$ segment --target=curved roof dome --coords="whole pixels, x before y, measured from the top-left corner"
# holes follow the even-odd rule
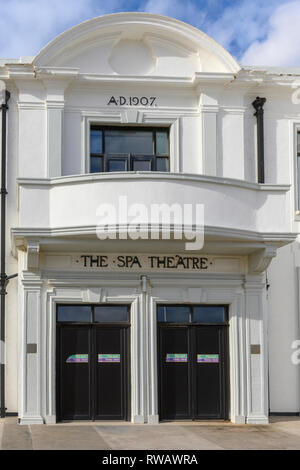
[[[33,65],[40,67],[51,67],[76,68],[82,73],[116,74],[123,75],[190,76],[195,72],[226,73],[235,73],[240,70],[240,66],[232,56],[218,43],[201,31],[183,22],[164,16],[147,13],[118,13],[95,18],[84,22],[66,31],[55,38],[41,50],[33,60]]]

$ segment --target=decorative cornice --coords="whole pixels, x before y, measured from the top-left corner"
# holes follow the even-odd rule
[[[44,110],[46,109],[46,105],[45,102],[27,102],[21,101],[23,102],[18,101],[17,104],[18,109],[27,110]]]
[[[233,243],[236,240],[244,240],[253,243],[268,243],[272,242],[275,247],[283,246],[295,240],[299,233],[274,232],[270,233],[238,229],[230,227],[223,227],[207,226],[204,227],[205,237],[218,237],[219,239],[228,240]],[[87,226],[54,227],[50,228],[36,227],[20,227],[12,228],[11,231],[13,241],[21,238],[39,240],[40,245],[45,241],[50,244],[56,239],[60,237],[94,236],[96,237],[99,227],[95,225],[85,225]],[[156,228],[159,232],[163,230],[163,226],[159,225]],[[181,226],[175,226],[174,230],[182,230]],[[142,225],[141,229],[149,230],[149,225],[143,227]],[[120,232],[126,228],[120,227]],[[119,228],[117,224],[116,228],[117,232]],[[253,245],[251,245],[251,249],[253,250]]]
[[[45,108],[48,109],[64,109],[65,105],[65,101],[63,99],[62,101],[56,100],[46,100],[45,103]]]

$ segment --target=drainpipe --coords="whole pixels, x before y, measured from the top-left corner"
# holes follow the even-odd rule
[[[0,192],[1,196],[1,207],[0,216],[1,234],[0,257],[0,266],[1,270],[0,275],[0,331],[1,351],[2,355],[0,363],[0,417],[4,418],[6,413],[5,402],[5,366],[4,362],[5,358],[5,305],[6,287],[10,279],[16,277],[17,273],[11,276],[6,275],[5,257],[6,245],[6,197],[7,193],[6,184],[6,127],[8,104],[10,98],[10,94],[6,89],[5,94],[5,101],[0,107],[2,114],[2,139],[1,162],[1,188]]]
[[[254,115],[257,119],[257,145],[258,167],[258,183],[265,183],[264,164],[264,111],[263,107],[266,101],[266,98],[257,97],[252,104],[256,111]]]

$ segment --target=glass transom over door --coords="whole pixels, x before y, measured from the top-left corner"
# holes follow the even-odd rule
[[[59,420],[127,420],[129,416],[129,376],[130,369],[129,346],[129,307],[125,305],[78,305],[62,305],[57,307],[57,416]]]
[[[159,391],[159,413],[162,420],[190,419],[194,420],[215,419],[228,419],[228,387],[229,383],[228,364],[228,335],[227,312],[227,306],[177,305],[160,305],[157,312],[158,328]]]

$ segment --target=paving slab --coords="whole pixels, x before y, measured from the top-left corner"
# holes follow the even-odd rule
[[[105,450],[110,448],[105,441],[97,432],[94,426],[65,426],[62,424],[49,426],[43,425],[38,425],[30,426],[33,446],[33,450]]]
[[[226,449],[237,450],[244,449],[255,450],[279,449],[294,450],[300,450],[300,418],[281,417],[277,420],[272,417],[270,425],[235,425],[231,423],[209,422],[179,422],[162,423],[155,425],[139,425],[123,422],[97,422],[74,422],[49,425],[19,425],[16,418],[7,418],[0,421],[0,449],[7,450],[136,450],[211,450]]]
[[[28,425],[24,425],[20,426],[18,423],[16,418],[5,418],[3,422],[2,439],[2,444],[1,446],[2,450],[32,450],[32,444],[31,433]]]
[[[1,419],[0,424],[0,451],[2,448],[2,440],[3,430],[4,424]]]
[[[217,427],[214,428],[210,427],[203,428],[197,427],[189,427],[190,432],[200,437],[204,434],[206,439],[211,442],[222,446],[224,449],[231,450],[295,450],[300,449],[300,441],[299,437],[275,429],[270,426],[257,426],[243,425],[245,426]]]
[[[176,426],[170,426],[162,424],[156,425],[131,425],[127,427],[121,426],[105,426],[101,425],[96,427],[99,433],[110,445],[111,449],[118,450],[126,449],[131,450],[166,450],[170,449],[175,450],[217,450],[222,449],[221,445],[207,439],[204,432],[201,436],[193,433],[186,427],[178,425]]]
[[[282,431],[299,437],[300,440],[300,417],[283,417],[279,416],[281,417],[271,417],[270,420],[271,425],[273,429]]]

